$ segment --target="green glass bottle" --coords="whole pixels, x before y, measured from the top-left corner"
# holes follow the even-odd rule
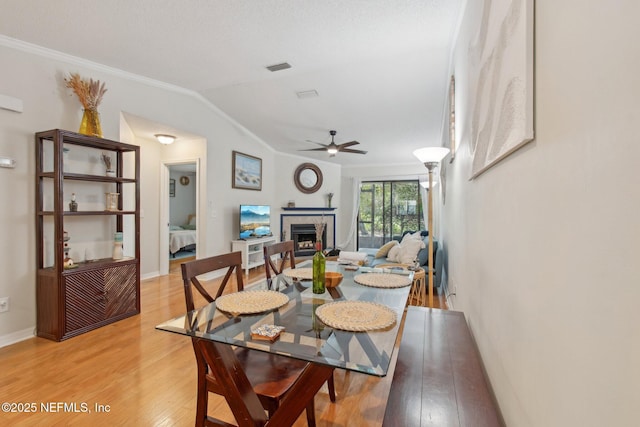
[[[314,294],[321,294],[325,293],[325,272],[326,260],[324,255],[322,251],[322,243],[317,241],[316,246],[316,252],[313,258],[313,281],[312,290]]]

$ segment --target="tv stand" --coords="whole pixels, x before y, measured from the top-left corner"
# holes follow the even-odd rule
[[[240,251],[242,254],[242,267],[245,271],[245,273],[248,277],[249,269],[264,265],[264,251],[263,253],[264,246],[276,243],[277,239],[273,236],[268,236],[266,237],[261,237],[251,238],[244,240],[233,240],[231,243],[231,252]]]

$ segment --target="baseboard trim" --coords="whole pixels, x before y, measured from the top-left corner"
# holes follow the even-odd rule
[[[0,337],[0,348],[11,345],[24,340],[35,337],[35,326],[7,334]]]
[[[141,281],[144,280],[145,280],[158,277],[160,276],[159,271],[154,271],[156,272],[147,273],[143,275],[141,275]]]

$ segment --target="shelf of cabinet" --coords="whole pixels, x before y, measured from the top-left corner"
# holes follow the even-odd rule
[[[136,183],[136,180],[131,178],[115,177],[88,174],[68,173],[64,172],[61,179],[84,181],[93,182],[116,183]],[[53,172],[43,172],[38,174],[38,178],[48,178],[52,179],[56,178],[56,174]]]
[[[103,210],[105,211],[78,211],[74,212],[70,211],[65,211],[61,213],[58,213],[51,211],[38,212],[38,215],[49,216],[55,215],[70,216],[79,216],[112,215],[135,215],[137,211],[109,211]]]

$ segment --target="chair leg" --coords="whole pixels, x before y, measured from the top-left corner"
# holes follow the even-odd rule
[[[327,381],[328,389],[329,393],[330,401],[334,403],[336,402],[336,397],[334,381],[334,377],[333,372],[332,374]]]
[[[306,408],[306,412],[307,418],[308,427],[315,427],[316,425],[315,414],[314,399],[312,398]]]
[[[205,426],[207,417],[208,405],[208,390],[206,376],[206,371],[198,374],[197,396],[196,419],[195,426],[200,427]]]

